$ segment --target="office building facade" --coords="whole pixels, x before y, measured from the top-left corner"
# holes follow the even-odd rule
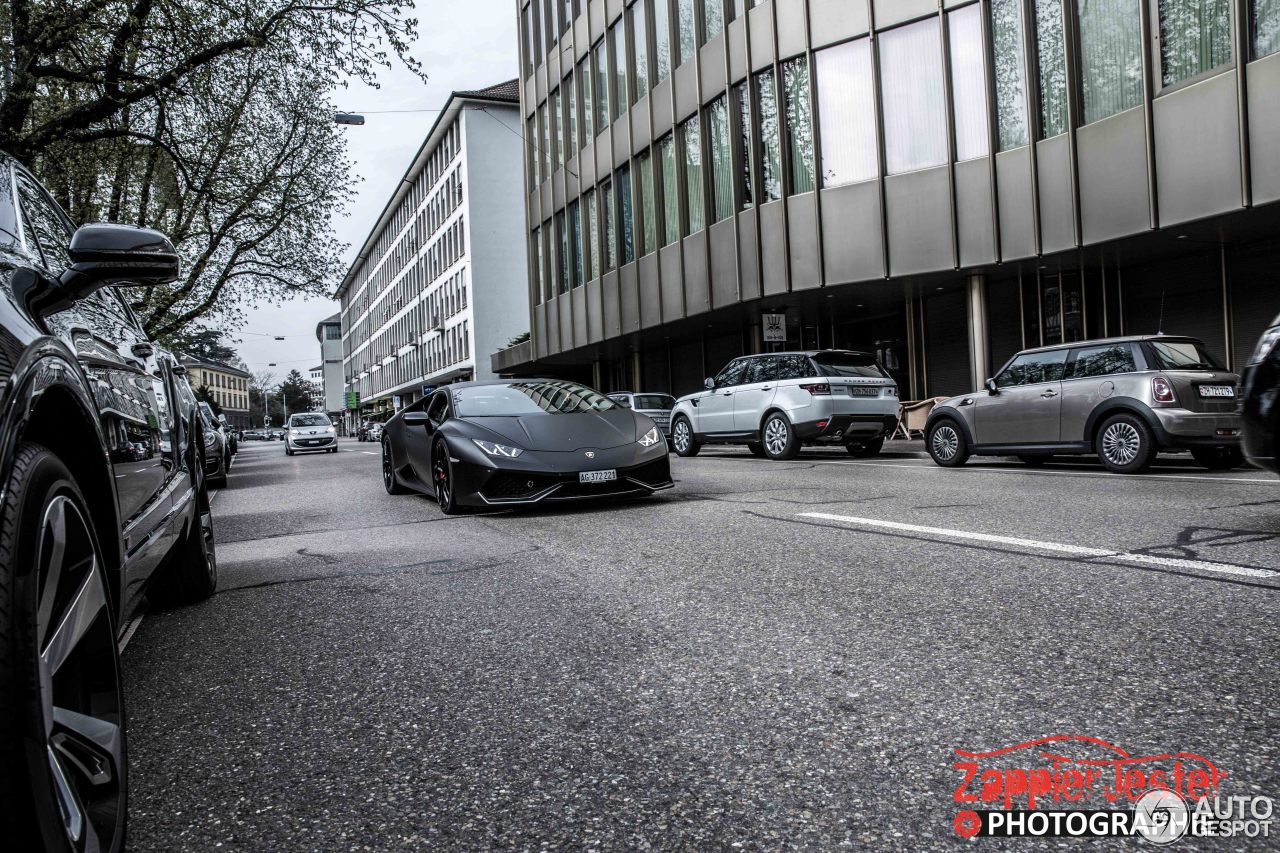
[[[231,428],[239,430],[250,428],[249,387],[252,380],[251,374],[240,368],[217,361],[183,356],[180,361],[186,369],[189,382],[196,391],[205,390],[213,401],[217,403]]]
[[[336,313],[317,324],[316,335],[320,347],[322,359],[321,364],[311,370],[311,380],[318,385],[319,408],[332,415],[341,415],[345,407],[341,313]]]
[[[344,389],[358,393],[360,409],[349,416],[385,418],[391,411],[420,399],[426,390],[444,383],[492,376],[489,354],[528,330],[524,220],[519,198],[522,164],[517,81],[512,81],[486,89],[452,94],[336,292],[340,305],[341,346]]]
[[[960,393],[977,386],[1019,348],[1139,332],[1197,334],[1230,366],[1240,368],[1259,331],[1280,307],[1280,72],[1280,0],[517,0],[521,39],[521,113],[528,145],[525,168],[532,342],[494,354],[494,367],[515,374],[588,366],[603,390],[691,392],[733,356],[773,348],[843,347],[877,351],[908,399]],[[763,319],[782,315],[770,336]]]

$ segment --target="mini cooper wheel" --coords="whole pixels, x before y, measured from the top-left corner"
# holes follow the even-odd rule
[[[681,457],[689,457],[696,456],[700,450],[700,445],[695,438],[691,425],[688,419],[682,415],[677,418],[672,427],[672,445],[677,455]]]
[[[966,463],[970,453],[966,440],[960,427],[949,417],[937,422],[929,431],[927,439],[927,449],[934,462],[942,467],[958,467]]]
[[[1142,419],[1132,414],[1122,413],[1106,419],[1098,430],[1096,445],[1100,460],[1107,469],[1116,473],[1139,473],[1147,469],[1154,459],[1156,452],[1155,442],[1150,429]]]
[[[763,447],[767,457],[774,460],[787,460],[795,458],[800,450],[800,444],[790,423],[785,416],[776,412],[766,418],[762,431]]]
[[[385,491],[390,495],[400,495],[408,493],[408,490],[397,481],[394,474],[394,466],[389,441],[383,439],[381,443],[382,457],[382,476]]]
[[[856,458],[869,458],[877,456],[881,453],[885,440],[883,435],[870,440],[855,442],[851,442],[845,445],[848,452]]]
[[[1211,448],[1196,448],[1191,451],[1193,457],[1197,463],[1209,470],[1230,470],[1241,466],[1245,461],[1243,451],[1237,447],[1213,447]]]
[[[436,441],[432,457],[432,479],[435,496],[443,513],[447,515],[456,515],[464,511],[457,501],[453,468],[447,445],[444,440]]]
[[[124,713],[114,621],[106,580],[107,568],[85,499],[67,468],[48,449],[29,443],[18,446],[6,488],[0,528],[0,692],[0,711],[6,728],[0,740],[0,821],[8,831],[7,848],[17,850],[122,850],[125,838],[127,773]]]

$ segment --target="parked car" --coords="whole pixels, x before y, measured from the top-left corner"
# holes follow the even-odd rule
[[[264,434],[261,430],[253,429],[242,431],[241,436],[242,440],[248,441],[251,440],[261,440],[264,438]]]
[[[375,422],[372,421],[363,421],[357,429],[357,440],[363,442],[369,441],[369,431]]]
[[[147,229],[98,223],[77,229],[30,173],[15,161],[0,154],[0,329],[4,342],[0,371],[0,727],[0,763],[6,850],[120,850],[124,844],[128,760],[117,644],[123,628],[146,596],[157,604],[195,601],[212,595],[217,580],[212,518],[200,454],[205,429],[179,365],[149,339],[118,288],[171,282],[178,276],[178,255],[165,236]]]
[[[220,430],[226,440],[230,456],[234,457],[238,451],[238,442],[237,431],[231,428],[225,414],[219,414],[217,418]]]
[[[744,356],[731,361],[716,377],[705,380],[706,390],[677,399],[671,417],[672,445],[679,456],[695,456],[703,444],[745,444],[754,455],[778,460],[795,458],[803,445],[843,445],[856,457],[876,456],[897,423],[899,404],[896,384],[870,353],[830,350]]]
[[[384,424],[380,422],[370,422],[365,430],[366,441],[377,443],[381,441],[384,433]]]
[[[665,438],[670,439],[670,417],[676,401],[671,395],[660,393],[641,393],[619,392],[608,395],[614,402],[650,417],[659,427]]]
[[[523,379],[456,383],[440,389],[396,414],[388,423],[382,445],[384,487],[390,495],[416,491],[434,495],[444,513],[453,515],[470,507],[500,507],[628,495],[643,495],[673,487],[666,444],[654,420],[621,406],[586,386],[559,380]]]
[[[1240,377],[1226,370],[1198,339],[1158,335],[1106,339],[1032,349],[1017,353],[980,391],[947,400],[934,409],[926,424],[927,449],[937,464],[949,467],[961,465],[972,455],[1015,455],[1028,465],[1039,466],[1054,455],[1096,453],[1106,469],[1119,473],[1143,472],[1161,450],[1187,449],[1202,466],[1219,471],[1242,464],[1236,396]]]
[[[1252,464],[1280,474],[1280,316],[1277,316],[1259,341],[1243,374],[1241,393],[1242,431],[1242,450]]]
[[[316,451],[337,452],[336,428],[326,413],[299,413],[290,416],[288,432],[286,440],[286,455],[291,456],[299,452],[311,452]]]
[[[231,463],[231,458],[224,433],[220,430],[209,405],[202,401],[197,405],[203,428],[203,444],[202,455],[208,486],[212,488],[225,488],[227,484],[227,476]]]

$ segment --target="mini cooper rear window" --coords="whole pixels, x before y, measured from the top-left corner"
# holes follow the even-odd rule
[[[1155,357],[1155,365],[1156,369],[1171,370],[1224,369],[1214,356],[1199,341],[1149,341],[1148,345]]]
[[[880,366],[873,355],[866,353],[819,353],[813,357],[820,375],[831,377],[861,377],[884,378],[888,375]]]
[[[454,391],[454,406],[458,417],[514,417],[545,414],[563,414],[605,411],[619,408],[615,402],[585,386],[566,381],[530,381],[466,387]]]

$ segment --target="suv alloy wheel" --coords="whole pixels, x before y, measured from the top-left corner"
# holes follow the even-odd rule
[[[762,432],[763,445],[765,453],[770,459],[779,460],[787,460],[795,458],[800,450],[800,444],[790,423],[785,416],[780,413],[776,412],[767,417]]]
[[[678,456],[683,457],[689,457],[696,456],[700,449],[700,445],[696,440],[691,426],[687,418],[682,415],[677,417],[672,427],[672,444]]]

